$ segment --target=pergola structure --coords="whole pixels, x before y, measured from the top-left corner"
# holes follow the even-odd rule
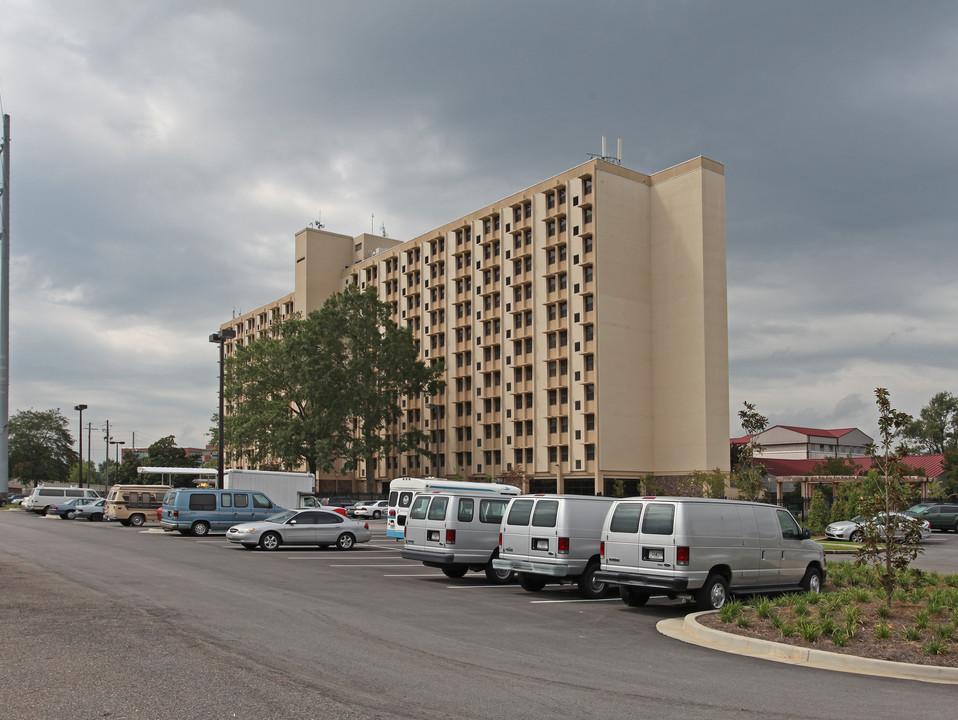
[[[803,502],[810,502],[815,486],[830,484],[835,495],[839,484],[858,481],[863,479],[859,476],[812,476],[802,475],[800,476],[773,476],[768,479],[777,483],[777,505],[784,505],[783,498],[783,485],[787,483],[795,483],[801,485],[801,495]],[[906,483],[920,485],[922,500],[928,500],[928,484],[936,480],[926,476],[907,476],[900,479]]]

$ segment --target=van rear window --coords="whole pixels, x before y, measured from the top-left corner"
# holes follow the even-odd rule
[[[419,495],[416,498],[409,512],[410,519],[425,519],[428,505],[431,498],[427,495]]]
[[[674,517],[674,505],[666,504],[651,503],[647,506],[642,525],[642,532],[647,534],[664,535],[670,535],[673,533]]]
[[[634,534],[638,532],[640,515],[642,510],[642,503],[625,503],[617,506],[610,523],[610,531],[620,533],[630,533]]]
[[[213,511],[216,510],[216,496],[212,493],[194,493],[190,495],[189,502],[189,510]]]
[[[535,527],[555,527],[559,502],[555,500],[540,500],[536,505],[531,524]]]
[[[253,508],[267,509],[273,506],[270,501],[266,495],[258,493],[252,493]],[[238,495],[236,499],[239,499]]]
[[[515,500],[509,511],[506,523],[509,525],[528,525],[531,516],[533,504],[533,500]]]
[[[449,497],[433,497],[427,515],[427,519],[432,520],[445,520],[446,512],[448,505]]]

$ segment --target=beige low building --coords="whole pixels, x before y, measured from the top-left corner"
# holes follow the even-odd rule
[[[377,287],[380,299],[393,305],[395,323],[412,328],[423,361],[444,360],[447,372],[444,395],[404,401],[404,423],[417,425],[432,436],[431,457],[411,454],[378,458],[372,489],[378,490],[393,477],[434,475],[467,479],[506,477],[530,490],[612,494],[618,487],[634,493],[642,476],[680,477],[697,470],[729,469],[729,420],[724,166],[701,157],[648,176],[597,158],[406,242],[364,234],[353,237],[307,227],[295,237],[295,289],[289,296],[221,325],[237,332],[235,343],[248,343],[293,311],[309,313],[348,284]],[[320,477],[320,489],[364,491],[368,469],[362,466],[355,474]]]

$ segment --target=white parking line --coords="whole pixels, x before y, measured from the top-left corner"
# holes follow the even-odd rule
[[[548,600],[530,601],[530,604],[549,604],[572,603],[583,603],[606,602],[621,602],[621,598],[605,598],[601,599],[582,599],[560,600]]]
[[[463,585],[459,586],[447,586],[446,589],[458,590],[481,589],[497,588],[498,589],[513,589],[517,586],[501,585]]]
[[[375,567],[386,568],[394,568],[398,566],[394,564],[390,565],[383,564],[381,565],[370,564],[358,565],[360,564],[342,565],[336,565],[334,564],[329,567],[338,568],[349,568],[362,567],[371,568]],[[414,566],[407,566],[410,567],[416,567]],[[399,567],[403,567],[401,564]]]
[[[440,577],[442,573],[425,573],[423,574],[384,574],[383,577]]]

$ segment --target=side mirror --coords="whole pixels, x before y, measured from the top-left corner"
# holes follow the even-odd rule
[[[298,522],[294,519],[292,519],[287,523],[290,525],[296,525],[297,523]]]
[[[810,539],[810,531],[806,528],[802,528],[801,537],[802,540]]]

